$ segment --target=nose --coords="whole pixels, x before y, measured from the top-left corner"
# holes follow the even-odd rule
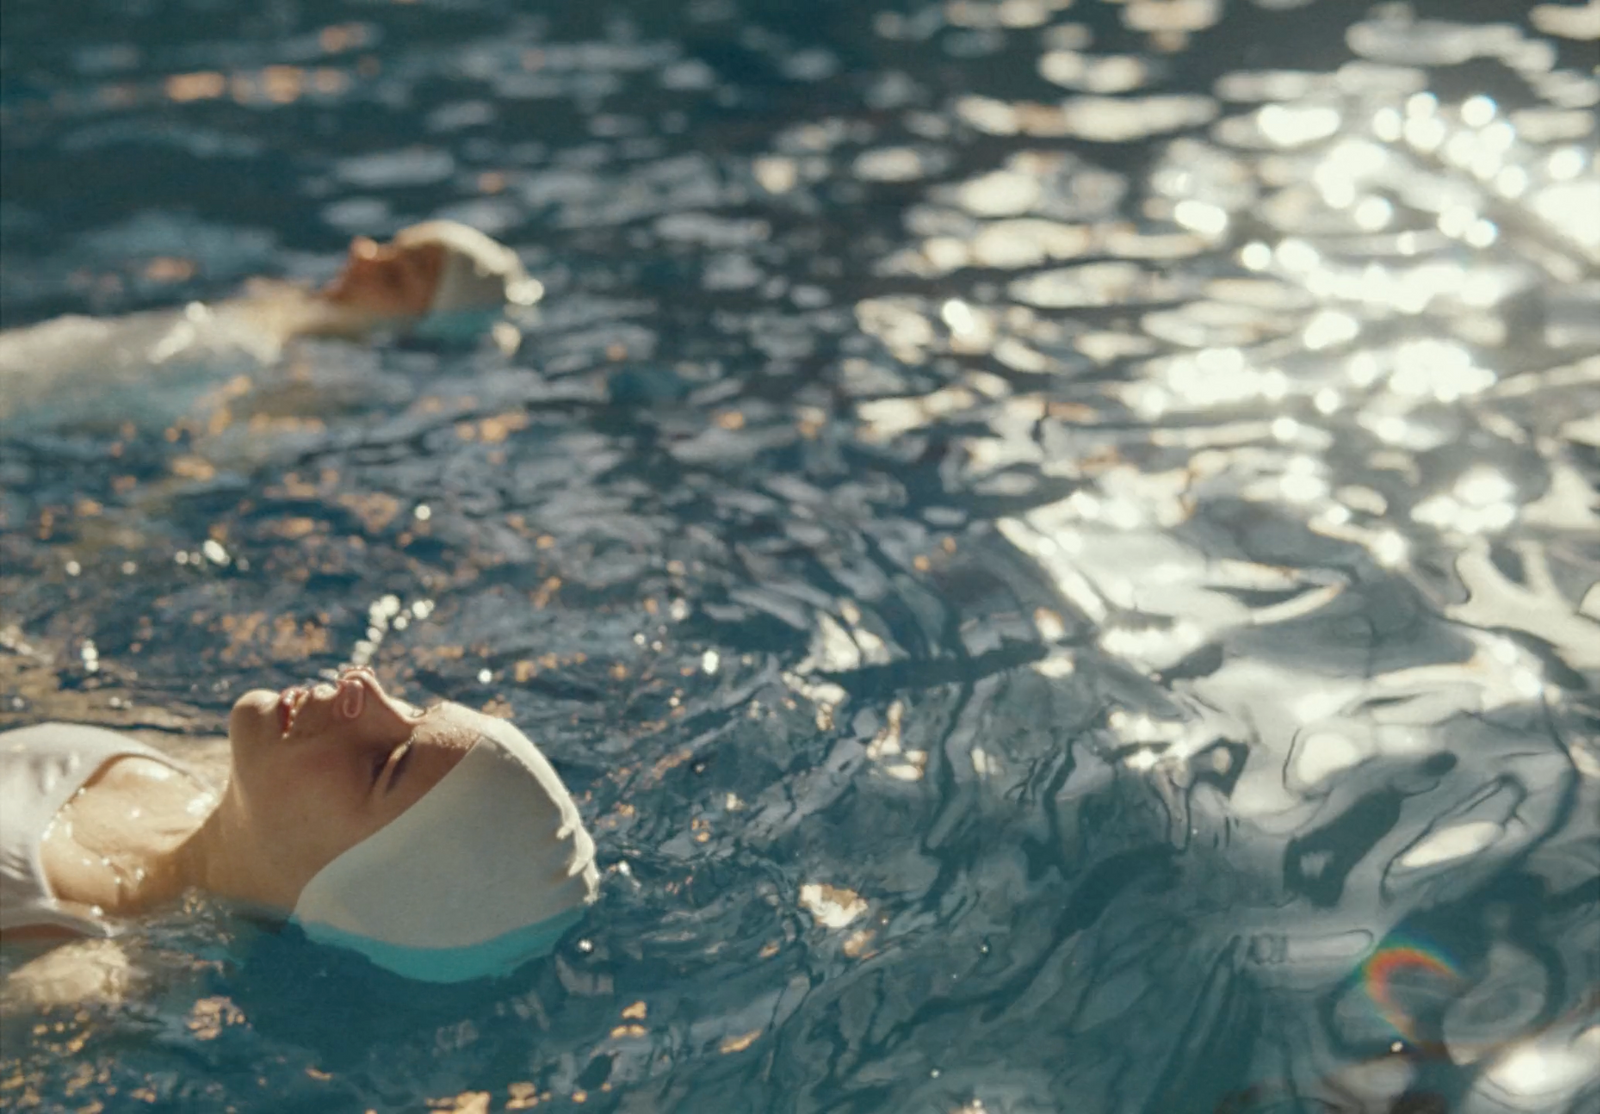
[[[352,720],[359,717],[365,703],[366,692],[362,682],[348,674],[343,674],[335,682],[321,681],[308,689],[302,686],[298,689],[303,695],[301,702],[330,708],[338,718]]]
[[[388,696],[377,675],[369,666],[352,666],[342,669],[337,678],[342,687],[347,681],[364,687],[375,696],[382,698]]]
[[[341,673],[339,680],[342,694],[346,686],[359,693],[363,708],[369,699],[380,709],[407,723],[413,724],[421,719],[421,711],[394,697],[384,689],[376,674],[368,667],[349,667]],[[356,715],[360,714],[361,709],[357,708]]]
[[[350,677],[340,678],[337,695],[336,710],[341,717],[352,720],[359,717],[365,704],[365,687],[360,681]]]

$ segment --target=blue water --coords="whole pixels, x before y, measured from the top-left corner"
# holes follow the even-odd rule
[[[127,945],[143,978],[118,1006],[5,1015],[0,1104],[9,1109],[1023,1112],[1592,1111],[1600,1108],[1600,500],[1600,175],[1595,166],[1594,18],[1563,4],[977,0],[932,4],[639,3],[7,4],[0,30],[0,320],[8,329],[68,312],[118,314],[229,294],[249,275],[325,280],[349,238],[440,215],[471,221],[516,247],[549,293],[515,346],[304,344],[274,369],[202,368],[199,380],[37,415],[0,445],[0,727],[58,717],[134,729],[202,762],[235,694],[367,659],[412,699],[441,696],[512,713],[559,766],[600,845],[602,901],[552,958],[492,985],[416,988],[205,904],[151,923]]]

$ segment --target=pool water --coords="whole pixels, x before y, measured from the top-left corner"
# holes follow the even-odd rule
[[[500,982],[442,989],[403,984],[207,903],[152,921],[127,942],[142,977],[119,1006],[5,1014],[0,1106],[22,1110],[899,1112],[1594,1111],[1600,1100],[1600,229],[1593,5],[1235,0],[614,3],[52,4],[16,2],[0,38],[0,321],[9,329],[70,312],[117,315],[228,295],[249,275],[326,280],[349,238],[440,215],[468,221],[515,246],[548,292],[537,312],[481,343],[302,344],[273,367],[201,366],[108,395],[80,392],[11,423],[0,448],[0,728],[57,717],[137,730],[206,763],[233,696],[365,660],[413,700],[440,695],[515,716],[559,767],[599,842],[602,900],[553,955]]]

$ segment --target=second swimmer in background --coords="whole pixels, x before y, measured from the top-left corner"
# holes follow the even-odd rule
[[[430,221],[401,230],[387,245],[360,236],[353,241],[340,274],[319,291],[284,281],[256,280],[239,298],[112,318],[72,315],[0,333],[0,431],[15,433],[82,414],[139,419],[141,409],[173,410],[176,395],[206,389],[230,371],[276,363],[288,343],[303,336],[364,340],[386,332],[472,333],[508,305],[532,305],[543,295],[541,284],[529,277],[514,252],[473,228],[450,221]]]

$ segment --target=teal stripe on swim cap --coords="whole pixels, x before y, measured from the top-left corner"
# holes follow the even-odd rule
[[[492,309],[468,309],[444,311],[431,311],[409,327],[409,335],[422,339],[455,344],[467,344],[488,333],[496,322],[503,318],[503,311],[499,306]]]
[[[289,920],[312,941],[357,952],[376,965],[407,978],[425,982],[450,983],[506,975],[525,962],[550,953],[568,929],[582,919],[584,907],[577,907],[535,924],[529,925],[477,944],[451,948],[423,948],[386,943],[292,916]]]

